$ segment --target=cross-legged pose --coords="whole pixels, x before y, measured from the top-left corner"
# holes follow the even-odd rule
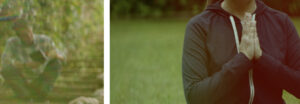
[[[28,22],[28,21],[21,19],[14,22],[13,28],[18,36],[9,38],[6,43],[5,49],[2,55],[2,68],[1,73],[4,77],[5,81],[12,89],[16,95],[16,96],[25,100],[35,99],[38,100],[44,100],[45,98],[51,90],[54,83],[59,74],[59,70],[61,69],[63,57],[59,55],[52,40],[48,37],[44,35],[36,35],[32,33],[32,28]]]

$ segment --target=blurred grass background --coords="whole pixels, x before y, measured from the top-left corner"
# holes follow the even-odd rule
[[[111,20],[111,32],[110,30],[111,42],[111,70],[111,89],[111,104],[157,104],[184,104],[185,100],[183,90],[181,71],[181,66],[182,48],[186,24],[190,18],[197,14],[201,13],[205,7],[207,0],[127,0],[110,0]],[[300,30],[300,0],[262,0],[264,3],[273,8],[284,12],[293,18],[293,21],[298,31]],[[296,98],[292,95],[285,91],[284,91],[283,97],[287,104],[300,104],[300,100]]]
[[[6,10],[10,12],[0,12],[0,17],[10,16],[10,15],[23,13],[28,16],[24,17],[29,20],[33,28],[33,32],[36,34],[44,34],[50,37],[54,40],[56,45],[66,57],[66,62],[52,92],[49,97],[50,104],[66,104],[71,100],[80,96],[93,97],[100,94],[101,95],[99,99],[102,104],[103,102],[103,30],[103,0],[0,0],[0,4],[1,10]],[[0,55],[3,52],[6,40],[10,37],[15,35],[15,34],[11,27],[13,23],[8,21],[0,21]],[[5,84],[0,86],[0,104],[22,104],[26,102],[19,101],[13,97],[13,94],[9,87]],[[98,90],[97,94],[93,94]],[[33,102],[29,104],[37,104]]]
[[[144,19],[112,20],[111,23],[111,79],[111,104],[186,104],[183,91],[181,71],[181,66],[182,48],[186,23],[188,22],[188,19],[176,19]],[[296,98],[292,95],[284,91],[283,97],[287,104],[300,104],[300,100]],[[299,32],[300,30],[300,18],[293,18],[293,21]]]
[[[201,12],[205,7],[207,0],[110,0],[111,5],[110,7],[111,13],[111,17],[114,18],[135,18],[137,17],[142,18],[153,18],[172,17],[170,18],[179,17],[190,17]],[[263,2],[273,8],[284,12],[291,16],[300,16],[300,1],[298,0],[262,0]]]

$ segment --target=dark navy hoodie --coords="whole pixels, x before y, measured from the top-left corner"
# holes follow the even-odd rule
[[[231,14],[225,11],[220,7],[221,1],[208,6],[202,13],[194,17],[188,22],[184,42],[182,64],[182,72],[185,96],[188,104],[248,104],[250,93],[248,71],[253,68],[253,78],[255,91],[254,104],[284,104],[284,100],[282,98],[283,89],[300,99],[300,40],[297,32],[293,24],[287,15],[279,11],[273,9],[267,6],[261,0],[256,0],[257,10],[252,14],[256,14],[257,28],[257,32],[259,39],[261,48],[263,52],[262,56],[257,60],[250,60],[242,53],[238,53],[237,50],[232,23],[229,18]],[[237,30],[240,39],[242,35],[242,26],[240,21],[237,17],[233,16]]]

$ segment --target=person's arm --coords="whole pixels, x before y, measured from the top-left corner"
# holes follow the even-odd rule
[[[213,75],[209,76],[208,71],[214,69],[208,69],[207,63],[209,59],[209,55],[208,51],[206,47],[206,33],[200,25],[195,23],[189,23],[187,26],[186,31],[183,49],[182,66],[182,73],[184,88],[185,96],[188,104],[200,104],[198,103],[209,104],[217,101],[225,96],[230,96],[230,90],[236,85],[238,80],[243,74],[245,75],[252,66],[251,62],[244,54],[240,53],[236,55],[230,60],[221,67],[220,71],[213,74]]]
[[[2,69],[4,70],[8,67],[17,67],[15,68],[23,67],[23,64],[16,59],[16,54],[14,53],[18,52],[16,48],[13,44],[15,40],[12,37],[10,40],[9,38],[6,42],[5,48],[1,57],[1,59]]]
[[[30,90],[26,87],[28,84],[26,80],[24,78],[22,74],[23,73],[20,73],[18,69],[21,68],[23,68],[23,63],[16,59],[17,55],[19,51],[17,51],[17,47],[14,45],[15,41],[13,38],[9,38],[11,39],[7,40],[5,48],[1,58],[2,69],[1,70],[1,74],[3,77],[6,83],[13,89],[17,96],[22,97],[30,96]]]
[[[18,47],[17,47],[14,45],[15,41],[14,39],[9,39],[6,43],[6,45],[4,51],[2,55],[1,64],[2,62],[2,67],[4,70],[8,68],[9,67],[13,67],[17,69],[20,69],[25,67],[36,68],[40,65],[40,63],[34,62],[33,61],[24,63],[20,61],[16,58],[18,54],[21,54],[19,53],[18,52]]]
[[[267,77],[267,78],[271,79],[272,83],[277,86],[286,90],[294,95],[298,98],[300,98],[300,40],[297,32],[293,24],[290,19],[286,16],[286,24],[285,24],[287,36],[286,41],[287,42],[286,51],[285,62],[283,63],[274,58],[268,54],[264,52],[263,53],[261,57],[257,61],[255,64],[262,67],[264,69],[259,71],[263,72]]]
[[[47,37],[46,39],[45,37],[45,42],[46,42],[44,47],[43,45],[43,49],[45,53],[45,54],[50,60],[53,59],[57,59],[61,61],[64,61],[64,59],[63,55],[60,54],[57,49],[54,42],[53,43],[52,39]]]

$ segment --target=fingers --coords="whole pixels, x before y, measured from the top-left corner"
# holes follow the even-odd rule
[[[250,29],[251,25],[249,21],[243,21],[243,36],[248,36],[249,34],[250,33],[251,33]]]
[[[256,21],[251,21],[250,24],[250,34],[253,40],[254,38],[255,40],[256,34],[257,36],[256,29]]]
[[[252,38],[251,39],[252,43],[253,41],[252,46],[254,50],[253,49],[254,57],[255,55],[256,51],[255,53],[256,47],[256,41],[255,41],[257,36],[255,35],[257,34],[256,31],[256,22],[252,20],[250,23],[251,24],[250,29],[251,33],[250,33]]]
[[[252,15],[250,13],[246,13],[243,19],[242,24],[243,27],[242,36],[240,48],[240,52],[244,53],[251,61],[252,57],[253,59],[255,55],[255,40],[257,37],[256,25],[256,21],[254,20],[252,20]]]
[[[250,18],[252,18],[252,15],[249,13],[245,13],[244,19],[242,21],[243,31],[243,35],[251,35],[251,34],[253,31],[252,27],[255,25],[251,22],[254,21]]]
[[[255,57],[255,42],[256,32],[255,34],[256,30],[256,22],[252,20],[250,22],[249,32],[250,31],[249,35],[251,38],[250,37],[251,45],[250,45],[252,49],[253,47],[253,50],[251,50]]]
[[[244,21],[251,21],[251,17],[252,17],[251,13],[246,12],[244,18],[243,22]]]
[[[255,35],[255,40],[254,38],[255,46],[254,44],[255,48],[255,53],[254,56],[255,54],[255,59],[259,59],[261,57],[262,53],[262,51],[260,45],[259,39],[257,33]]]
[[[243,27],[248,27],[250,25],[246,24],[251,20],[250,17],[251,19],[251,14],[249,13],[245,13],[245,14],[241,21],[243,22],[241,22]]]
[[[262,51],[260,47],[259,37],[258,37],[256,25],[256,21],[252,20],[251,23],[251,27],[250,25],[251,28],[250,29],[252,37],[253,37],[252,40],[254,43],[253,42],[254,50],[254,55],[255,59],[259,59],[261,57],[262,53]]]
[[[254,40],[256,36],[257,32],[256,34],[256,21],[250,20],[252,21],[244,21],[243,24],[243,36],[241,37],[248,38],[251,40]],[[248,18],[247,15],[246,18]]]

